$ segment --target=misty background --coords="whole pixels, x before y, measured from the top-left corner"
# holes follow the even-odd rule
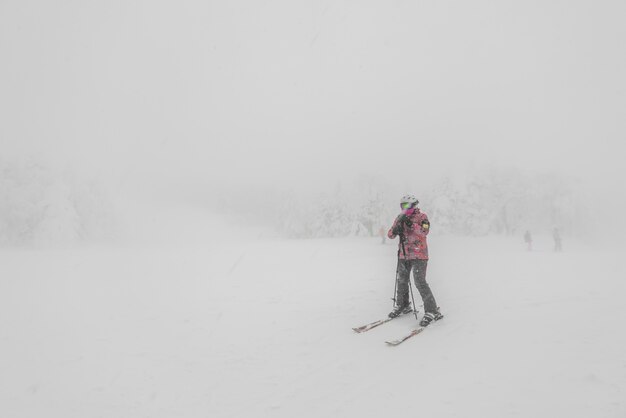
[[[547,234],[556,226],[566,234],[597,243],[606,243],[624,231],[623,146],[625,127],[626,29],[622,23],[626,5],[619,1],[434,2],[192,1],[5,1],[0,1],[0,194],[0,231],[3,245],[41,244],[48,245],[125,237],[136,219],[163,215],[159,208],[180,204],[225,223],[270,225],[278,234],[293,237],[368,235],[391,223],[401,195],[414,193],[438,230],[466,235],[522,234],[525,229]],[[187,221],[174,216],[167,218],[173,229]]]

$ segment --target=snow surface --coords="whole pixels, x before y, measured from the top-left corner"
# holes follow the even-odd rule
[[[459,238],[438,236],[435,228],[430,238],[431,258],[427,277],[446,318],[398,347],[387,347],[383,341],[403,336],[416,325],[414,317],[404,317],[361,335],[350,328],[384,317],[390,309],[396,263],[395,243],[380,244],[379,238],[284,240],[255,228],[226,228],[222,222],[197,223],[189,214],[177,219],[194,226],[179,234],[132,245],[54,250],[1,250],[0,263],[0,416],[13,418],[56,417],[370,417],[399,416],[478,417],[626,417],[626,314],[623,303],[625,269],[618,252],[599,251],[565,240],[563,253],[553,254],[549,237],[536,237],[534,252],[526,252],[521,237]],[[146,219],[145,228],[175,222],[174,212]]]

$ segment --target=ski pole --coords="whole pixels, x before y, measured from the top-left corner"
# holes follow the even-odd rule
[[[417,321],[418,319],[417,314],[417,310],[414,298],[410,276],[412,268],[409,271],[409,277],[408,284],[410,292],[413,308],[414,315],[416,319]],[[404,236],[400,235],[401,240],[401,244],[402,250],[405,258],[406,260],[406,254],[404,242]],[[414,278],[415,277],[415,273],[413,273]]]
[[[398,253],[398,258],[396,271],[395,282],[394,292],[393,294],[392,301],[394,302],[393,306],[395,309],[396,303],[396,299],[398,283],[399,269],[400,260],[399,255],[399,250]]]
[[[409,276],[409,283],[408,283],[410,291],[413,307],[414,315],[417,321],[418,319],[417,314],[417,310],[414,298],[411,281]]]
[[[394,290],[394,294],[392,299],[394,302],[394,308],[396,305],[396,300],[398,283],[399,277],[400,257],[400,249],[398,249],[398,258],[396,272],[396,277]],[[399,238],[400,240],[403,253],[406,256],[405,254],[403,236],[402,234],[399,234]]]
[[[402,249],[403,254],[406,260],[406,255],[404,243],[405,239],[403,234],[400,234],[399,236]]]
[[[398,283],[399,277],[400,257],[400,249],[398,249],[398,258],[396,272],[395,282],[394,291],[392,299],[393,303],[394,302],[393,306],[395,309],[397,299],[396,301]],[[401,243],[403,242],[402,239],[402,235],[400,234],[399,236]],[[402,244],[403,251],[404,253],[404,245]]]

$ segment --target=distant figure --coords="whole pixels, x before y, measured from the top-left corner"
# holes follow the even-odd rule
[[[386,232],[384,226],[381,226],[379,230],[379,235],[381,238],[381,244],[385,244],[386,240]]]
[[[527,230],[524,235],[524,241],[526,242],[528,251],[532,251],[532,238],[531,234],[529,230]]]
[[[562,243],[560,234],[559,229],[555,227],[553,230],[554,247],[554,251],[559,253],[562,249]]]

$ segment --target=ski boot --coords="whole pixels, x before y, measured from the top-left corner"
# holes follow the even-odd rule
[[[409,313],[413,311],[413,310],[410,304],[406,304],[408,305],[402,305],[394,307],[393,311],[388,314],[389,319],[390,318],[395,318],[401,315]]]
[[[421,327],[425,327],[429,325],[432,321],[437,321],[443,318],[443,315],[439,312],[439,308],[434,312],[426,312],[419,324]]]

